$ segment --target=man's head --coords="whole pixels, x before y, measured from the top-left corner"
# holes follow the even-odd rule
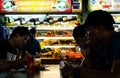
[[[36,29],[34,28],[32,28],[30,29],[31,35],[35,36],[36,33]]]
[[[87,28],[89,32],[90,43],[91,41],[94,45],[94,42],[96,44],[97,43],[101,43],[102,40],[105,36],[106,35],[110,34],[108,33],[115,30],[114,29],[113,25],[115,22],[113,18],[110,14],[111,13],[109,13],[105,11],[100,10],[96,10],[92,12],[88,14],[88,15],[85,22]]]
[[[15,28],[10,36],[10,40],[14,43],[11,43],[15,46],[13,47],[19,47],[19,48],[25,45],[26,44],[28,39],[29,39],[30,33],[27,27],[23,27],[19,26]]]
[[[115,22],[113,18],[110,14],[110,13],[107,12],[102,10],[96,10],[88,14],[87,18],[86,19],[85,23],[87,27],[94,26],[94,27],[100,25],[101,25],[107,30],[114,30],[113,25]]]
[[[85,43],[86,45],[86,40],[85,33],[86,35],[86,30],[84,25],[79,25],[73,29],[73,36],[76,42],[80,48],[85,48],[86,47]]]

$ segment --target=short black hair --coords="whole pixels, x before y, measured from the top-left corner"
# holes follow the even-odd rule
[[[115,22],[111,14],[105,11],[101,10],[97,10],[90,12],[87,17],[85,23],[87,27],[91,26],[92,24],[92,26],[103,25],[103,27],[107,30],[114,30],[113,24],[115,23]]]
[[[30,30],[31,34],[36,34],[36,28],[31,28]]]
[[[30,36],[31,35],[29,29],[28,31],[28,27],[19,26],[15,28],[14,27],[12,34],[11,33],[10,37],[13,37],[17,34],[21,35],[19,36],[29,35]]]
[[[73,37],[84,37],[86,33],[86,28],[84,27],[87,27],[83,24],[84,25],[79,25],[74,28],[73,31]]]

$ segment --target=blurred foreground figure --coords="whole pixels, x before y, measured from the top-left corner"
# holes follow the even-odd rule
[[[96,54],[97,54],[94,59],[96,66],[95,64],[96,68],[95,69],[91,68],[87,68],[83,66],[80,69],[80,74],[79,72],[80,78],[120,78],[120,66],[119,68],[120,62],[120,34],[119,32],[115,32],[114,29],[113,24],[115,23],[113,18],[108,12],[100,10],[96,10],[94,11],[89,13],[86,19],[85,24],[88,33],[86,33],[89,38],[89,46],[93,49],[97,47],[98,48],[95,53]],[[71,77],[74,67],[72,67],[68,65],[67,65],[60,71],[62,71],[62,75],[67,78],[69,78],[69,74]],[[85,61],[87,57],[86,55],[85,59]],[[99,45],[99,49],[98,47]]]

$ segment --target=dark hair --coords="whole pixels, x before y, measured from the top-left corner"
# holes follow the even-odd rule
[[[102,26],[107,30],[114,30],[113,24],[115,23],[115,22],[111,14],[105,11],[101,10],[96,10],[94,11],[89,13],[86,19],[85,23],[87,27],[92,26],[96,26],[100,24],[100,25],[104,25]]]
[[[36,33],[36,29],[35,28],[31,28],[30,30],[31,34],[35,34]]]
[[[76,26],[73,30],[73,37],[84,37],[86,33],[86,30],[85,25],[80,25]]]
[[[12,34],[11,33],[10,37],[13,37],[17,34],[21,35],[19,36],[29,35],[30,37],[30,31],[29,33],[28,27],[19,26],[15,28],[14,27]]]

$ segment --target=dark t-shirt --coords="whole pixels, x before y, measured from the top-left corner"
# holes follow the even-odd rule
[[[37,40],[32,36],[31,36],[27,43],[23,48],[24,51],[28,51],[30,54],[35,55],[36,55],[36,52],[40,52],[41,50],[40,45],[38,40]]]
[[[99,50],[94,50],[93,54],[91,54],[91,59],[93,66],[94,69],[98,70],[111,71],[112,65],[114,60],[115,60],[120,58],[120,33],[118,32],[114,32],[112,37],[111,40],[111,41],[108,47],[106,48],[105,48],[101,46],[98,47],[98,49]],[[96,53],[94,52],[96,51]]]
[[[5,30],[0,24],[0,40],[5,40],[6,39],[6,35]]]
[[[16,60],[17,54],[16,53],[16,49],[15,49],[11,46],[7,40],[2,40],[0,43],[0,59],[5,59],[9,61],[11,61]]]

